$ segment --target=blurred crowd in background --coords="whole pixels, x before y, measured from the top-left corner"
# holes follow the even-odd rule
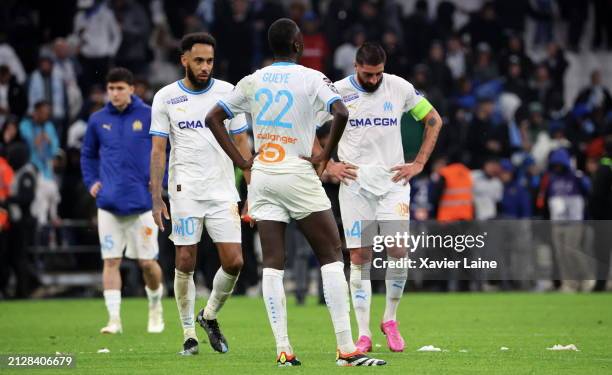
[[[215,76],[233,83],[271,61],[266,32],[273,20],[287,16],[302,26],[305,48],[300,64],[323,72],[334,81],[353,73],[354,54],[363,41],[380,41],[388,56],[384,71],[407,78],[438,110],[446,122],[428,168],[412,181],[411,216],[413,220],[436,219],[444,190],[443,167],[458,163],[470,169],[474,208],[463,220],[519,219],[534,218],[557,220],[611,219],[612,98],[606,70],[578,70],[584,79],[568,76],[568,71],[586,54],[608,59],[612,50],[612,1],[536,0],[457,1],[423,0],[181,0],[62,0],[43,2],[31,0],[4,0],[0,16],[0,297],[27,297],[43,283],[40,275],[51,270],[98,269],[100,253],[84,251],[98,246],[95,202],[83,184],[79,164],[81,144],[90,114],[105,106],[105,76],[110,67],[124,66],[136,74],[135,94],[149,104],[157,89],[184,76],[179,63],[178,42],[185,33],[208,30],[217,38]],[[257,230],[244,226],[245,266],[237,292],[250,291],[258,282]],[[303,238],[290,231],[291,262],[302,280],[307,280],[309,265],[314,265]],[[408,162],[417,153],[423,130],[409,115],[402,120],[403,144]],[[211,245],[203,240],[202,269],[207,285],[218,266]],[[171,281],[174,254],[172,243],[162,236],[161,262]],[[295,282],[299,300],[307,293],[308,282]],[[327,181],[326,189],[335,203],[338,187]],[[324,142],[328,129],[324,125],[318,132]],[[243,195],[247,192],[243,181],[238,181]]]

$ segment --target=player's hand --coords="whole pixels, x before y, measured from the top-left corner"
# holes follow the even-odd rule
[[[248,200],[245,200],[245,202],[241,211],[241,213],[240,217],[243,222],[248,223],[251,228],[253,228],[255,224],[255,220],[249,216],[248,211]]]
[[[357,171],[358,167],[349,163],[341,162],[329,162],[326,168],[327,174],[334,179],[338,180],[348,185],[350,180],[356,180],[357,176]]]
[[[153,207],[152,212],[155,223],[162,232],[164,231],[163,219],[169,220],[170,219],[167,208],[162,198],[158,197],[153,199]],[[163,218],[162,217],[163,213]]]
[[[314,167],[318,176],[321,177],[326,168],[327,164],[329,160],[329,156],[324,153],[326,152],[322,152],[318,154],[310,157],[304,156],[300,156],[301,158],[310,162]]]
[[[248,160],[244,160],[244,162],[238,165],[237,165],[240,169],[245,170],[251,170],[253,164],[255,159],[259,154],[259,151],[258,151]]]
[[[397,183],[402,180],[404,181],[403,185],[407,185],[410,179],[415,176],[419,174],[423,169],[424,165],[418,162],[408,163],[396,166],[390,169],[397,172],[393,177],[392,181]]]
[[[91,187],[89,191],[90,195],[94,198],[96,198],[102,186],[100,181],[96,181]]]

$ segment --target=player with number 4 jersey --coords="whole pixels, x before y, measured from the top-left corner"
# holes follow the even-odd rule
[[[339,193],[340,208],[347,246],[350,251],[351,265],[350,279],[351,293],[359,330],[357,348],[365,353],[372,349],[371,333],[369,325],[371,296],[370,267],[373,237],[378,234],[389,235],[408,231],[410,189],[409,178],[421,172],[433,149],[442,124],[441,118],[426,98],[416,91],[412,85],[401,77],[384,73],[386,57],[384,49],[379,45],[365,42],[356,53],[354,74],[335,83],[349,111],[348,125],[338,145],[339,163],[328,162],[326,173],[342,181]],[[388,268],[386,272],[386,305],[380,328],[386,336],[389,348],[393,351],[404,351],[405,342],[399,331],[396,315],[407,277],[407,268]],[[425,123],[424,141],[413,163],[405,163],[401,135],[401,119],[404,113],[408,113],[416,120]],[[397,262],[406,256],[406,248],[387,247],[387,260]]]

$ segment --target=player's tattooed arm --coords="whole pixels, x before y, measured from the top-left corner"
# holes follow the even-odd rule
[[[439,134],[443,124],[443,121],[438,112],[433,108],[422,120],[425,125],[422,144],[414,163],[418,163],[424,166],[427,162],[436,145]]]
[[[152,136],[152,146],[150,168],[150,187],[152,196],[153,206],[152,214],[155,222],[161,231],[164,231],[163,219],[162,216],[168,220],[169,216],[166,206],[162,198],[162,183],[166,166],[166,152],[167,138],[158,136]]]
[[[250,159],[245,159],[240,152],[229,136],[223,122],[228,117],[226,112],[220,105],[216,104],[207,114],[205,120],[206,125],[211,131],[213,135],[226,154],[228,155],[235,165],[243,170],[250,170],[253,163],[254,158],[257,154],[253,155]]]
[[[396,166],[391,169],[391,170],[396,172],[391,181],[395,182],[404,181],[404,185],[406,185],[412,177],[419,174],[423,169],[435,147],[440,130],[443,124],[443,122],[440,116],[436,110],[432,108],[426,116],[421,120],[425,125],[422,144],[414,162]]]
[[[238,134],[233,135],[233,141],[243,158],[247,160],[251,159],[252,153],[247,132],[243,132]],[[250,184],[251,171],[247,169],[244,171],[244,175],[247,185]]]

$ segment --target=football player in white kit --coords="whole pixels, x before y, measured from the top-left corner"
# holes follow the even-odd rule
[[[153,136],[153,146],[151,156],[151,188],[153,200],[153,217],[160,230],[164,230],[162,215],[168,220],[167,209],[162,199],[162,181],[165,169],[167,138],[170,142],[169,175],[168,188],[172,226],[171,239],[176,246],[174,292],[184,333],[183,356],[198,353],[198,342],[194,325],[194,309],[196,294],[193,276],[196,263],[197,247],[204,225],[216,246],[219,254],[221,265],[214,278],[212,291],[205,307],[198,313],[197,320],[206,332],[213,349],[221,353],[228,352],[228,344],[218,325],[217,314],[232,292],[243,263],[241,245],[241,231],[237,203],[239,196],[236,188],[232,162],[224,153],[203,120],[206,113],[223,96],[233,89],[232,84],[212,78],[216,40],[208,33],[195,33],[184,36],[181,42],[181,61],[186,73],[184,78],[164,87],[155,94],[152,109],[152,123],[150,132]],[[244,116],[239,116],[225,124],[225,131],[231,133],[237,146],[244,157],[250,158],[251,153],[246,132],[248,125]]]
[[[384,73],[386,56],[382,46],[365,42],[356,52],[355,74],[338,81],[335,85],[349,111],[349,120],[338,146],[339,163],[329,162],[325,172],[342,181],[339,193],[340,208],[347,246],[350,251],[351,266],[350,279],[351,293],[360,335],[355,346],[364,353],[372,349],[371,332],[369,327],[371,298],[370,265],[372,254],[372,235],[366,235],[367,229],[362,227],[362,221],[378,221],[380,234],[394,235],[398,230],[408,231],[410,188],[409,179],[421,172],[435,146],[443,122],[436,110],[412,85],[401,77]],[[386,306],[380,327],[386,337],[389,348],[393,351],[403,351],[405,344],[399,332],[396,315],[407,277],[407,268],[389,268],[386,274]],[[408,112],[418,121],[425,123],[424,140],[414,162],[405,163],[401,135],[401,119],[404,112]],[[406,248],[387,248],[388,261],[396,261],[406,256]]]
[[[351,335],[349,294],[343,268],[340,237],[331,210],[331,206],[313,165],[322,172],[345,127],[348,113],[333,85],[322,73],[296,64],[303,50],[303,38],[298,26],[290,19],[278,19],[268,29],[268,40],[274,55],[274,63],[242,79],[233,91],[208,113],[206,122],[224,150],[241,169],[252,169],[252,179],[249,189],[249,214],[257,223],[261,241],[264,265],[262,283],[264,301],[277,346],[277,365],[282,366],[300,365],[289,341],[287,330],[287,315],[283,281],[285,257],[284,236],[287,223],[294,218],[312,247],[321,267],[324,293],[336,335],[337,345],[337,364],[341,366],[383,366],[386,361],[370,358],[356,350]],[[259,154],[254,163],[243,157],[232,143],[224,129],[223,122],[226,118],[233,118],[240,113],[248,113],[252,117],[256,148]],[[328,111],[333,116],[330,142],[322,152],[311,157],[316,129],[315,114],[320,111]]]

